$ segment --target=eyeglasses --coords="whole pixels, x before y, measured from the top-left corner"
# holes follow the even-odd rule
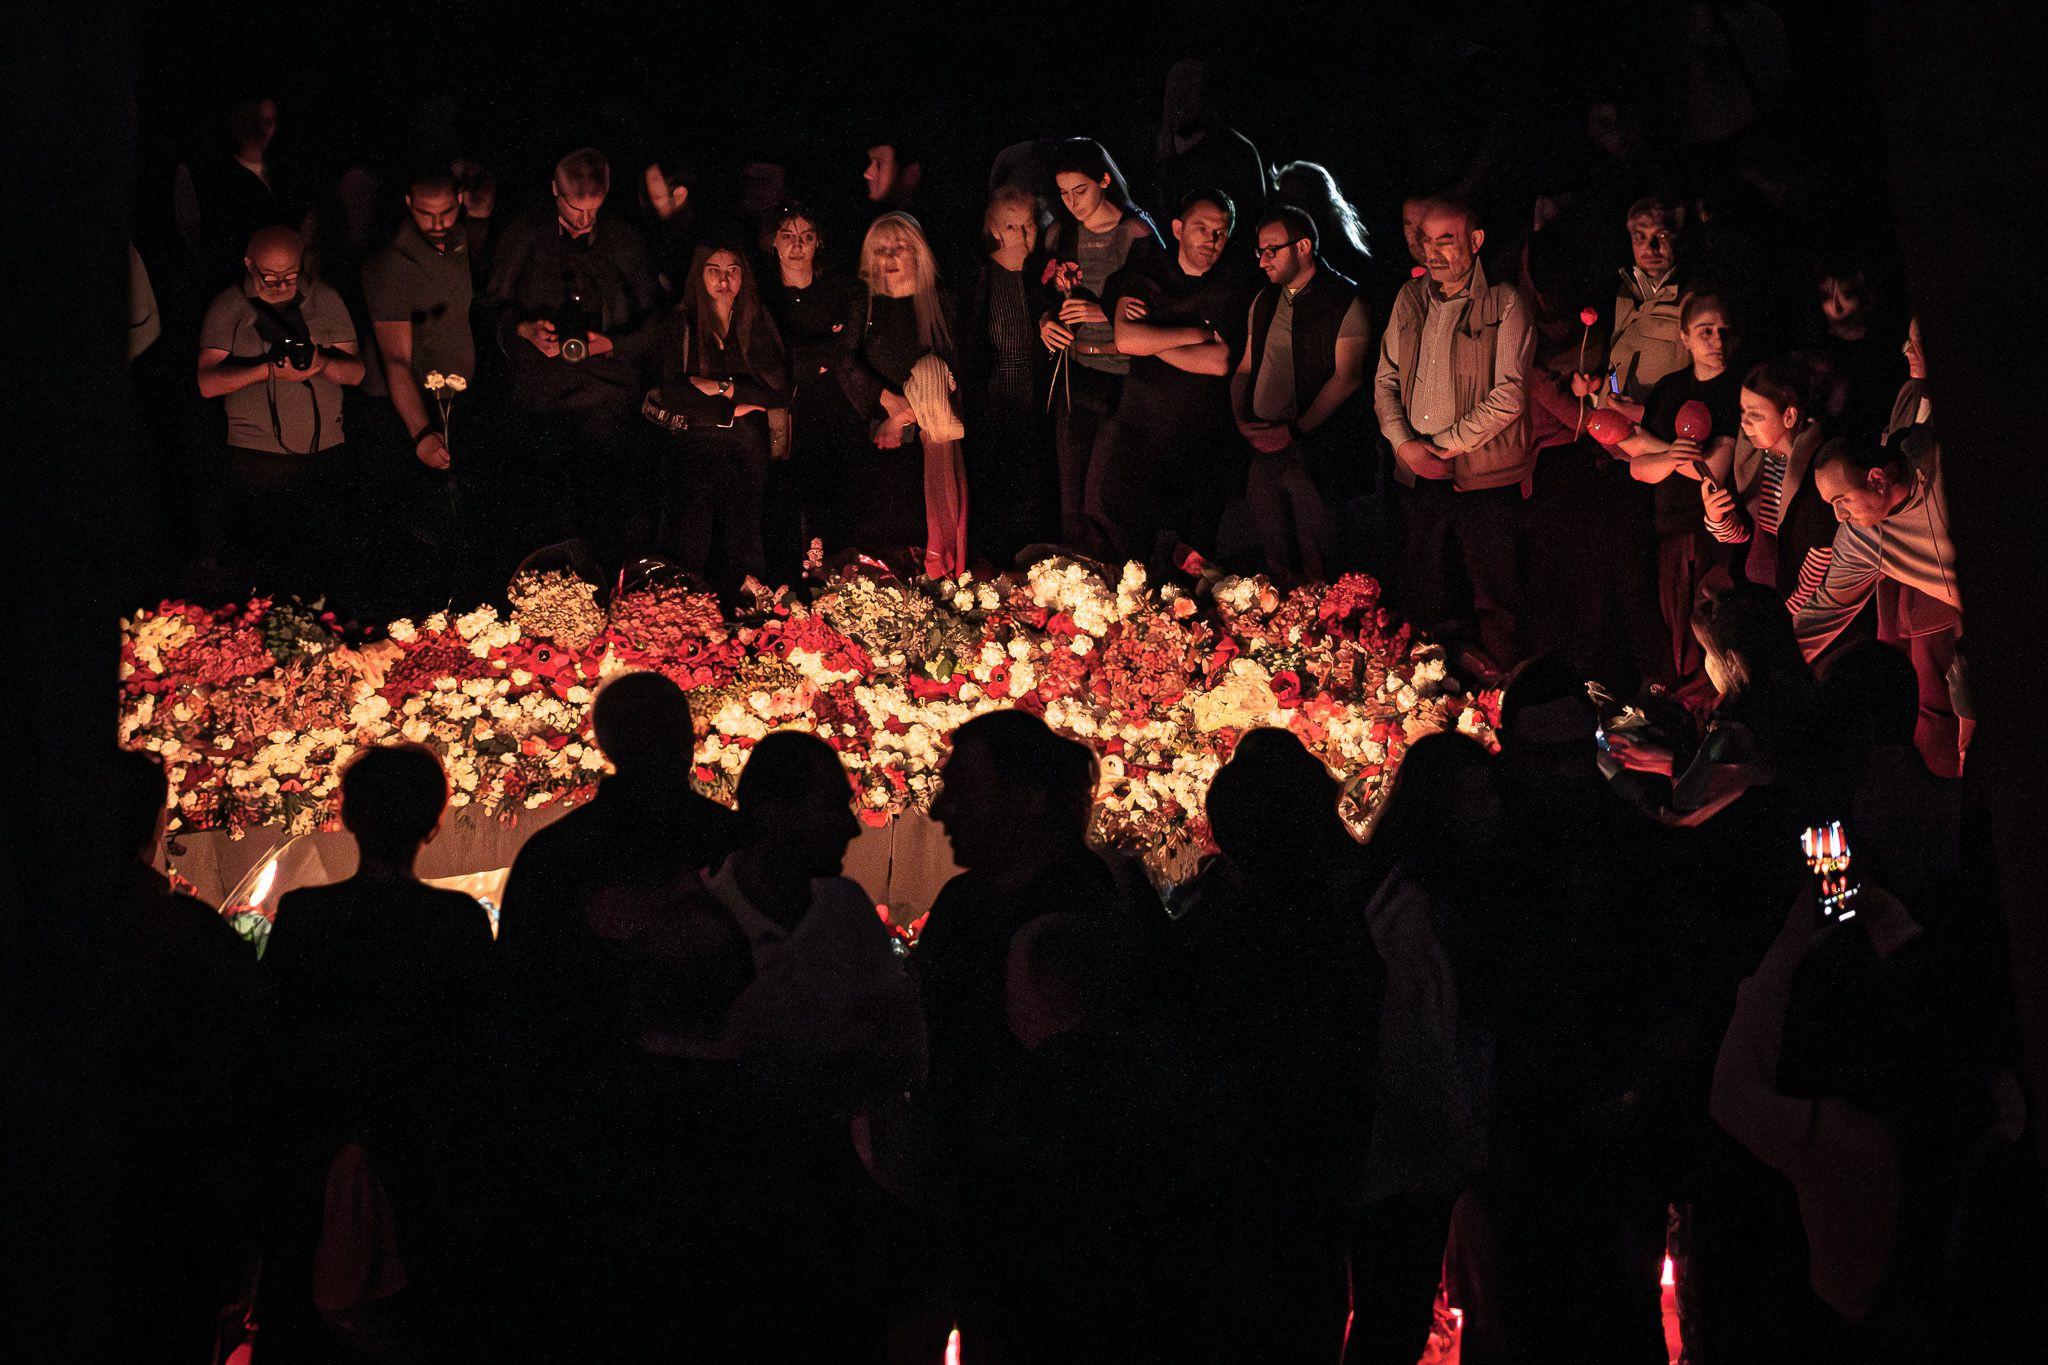
[[[818,234],[813,231],[796,232],[785,230],[777,233],[775,239],[778,244],[816,246],[820,240]]]
[[[1283,243],[1274,245],[1259,245],[1255,247],[1255,254],[1258,261],[1262,264],[1268,261],[1277,255],[1290,249],[1297,242],[1306,240],[1306,238],[1295,238]]]
[[[282,288],[296,283],[302,272],[300,268],[288,272],[276,273],[257,271],[255,276],[265,288]]]

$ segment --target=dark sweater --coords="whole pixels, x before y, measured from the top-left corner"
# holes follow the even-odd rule
[[[505,226],[497,247],[481,310],[507,359],[514,406],[529,411],[570,411],[631,403],[641,393],[639,366],[651,343],[649,324],[655,320],[660,288],[650,256],[634,227],[613,215],[600,214],[594,232],[573,241],[560,229],[551,202]],[[545,355],[515,333],[528,320],[558,318],[572,293],[580,297],[591,327],[610,339],[614,350],[576,363]]]
[[[900,393],[916,361],[934,350],[919,339],[914,297],[897,298],[863,291],[849,302],[835,374],[854,411],[875,423],[888,416],[879,399],[886,390]],[[942,299],[942,315],[946,317],[951,336],[951,307]],[[951,345],[937,350],[942,359],[952,363]]]

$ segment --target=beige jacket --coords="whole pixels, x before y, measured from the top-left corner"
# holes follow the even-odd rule
[[[1473,491],[1519,484],[1532,473],[1537,455],[1531,440],[1525,373],[1535,348],[1529,308],[1514,285],[1487,282],[1483,266],[1476,263],[1470,289],[1472,299],[1452,336],[1452,365],[1457,407],[1463,415],[1442,433],[1430,433],[1441,447],[1455,451],[1453,483],[1457,491]],[[1398,292],[1383,336],[1374,394],[1375,412],[1383,435],[1395,445],[1422,437],[1408,421],[1408,401],[1415,379],[1431,280],[1426,276],[1412,279]],[[1415,475],[1397,459],[1394,474],[1405,486],[1415,486]]]

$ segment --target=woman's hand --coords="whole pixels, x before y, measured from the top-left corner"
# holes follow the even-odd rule
[[[1736,502],[1731,492],[1719,484],[1707,479],[1702,479],[1701,496],[1707,519],[1716,522],[1730,522],[1736,518]]]
[[[1637,740],[1623,733],[1608,732],[1606,738],[1607,751],[1625,766],[1631,770],[1671,777],[1675,776],[1675,758],[1671,752],[1660,747]]]
[[[1073,343],[1074,333],[1059,321],[1049,318],[1041,322],[1040,332],[1042,341],[1049,351],[1057,352],[1065,349]]]
[[[1061,305],[1058,311],[1058,319],[1069,326],[1084,324],[1105,324],[1109,320],[1099,304],[1084,299],[1068,298]]]
[[[1580,399],[1593,398],[1606,389],[1606,376],[1581,372],[1572,374],[1571,389],[1574,397]]]
[[[1127,296],[1119,302],[1119,319],[1123,321],[1138,321],[1145,317],[1149,311],[1146,302],[1141,298],[1134,296]]]

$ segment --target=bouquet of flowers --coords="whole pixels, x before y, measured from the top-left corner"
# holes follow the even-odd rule
[[[1071,298],[1082,283],[1082,270],[1078,261],[1064,261],[1049,258],[1041,274],[1041,285],[1054,287],[1063,298]],[[1071,380],[1067,370],[1069,348],[1060,348],[1056,356],[1054,372],[1047,400],[1047,410],[1050,411],[1054,391],[1065,385],[1067,405],[1071,409]]]
[[[999,579],[900,577],[865,561],[802,588],[755,592],[739,615],[689,583],[658,583],[619,594],[602,614],[591,586],[559,574],[524,575],[514,586],[509,620],[492,609],[394,622],[374,644],[348,646],[330,619],[260,600],[219,610],[172,602],[123,622],[120,740],[160,755],[171,782],[171,831],[273,826],[300,833],[335,820],[340,768],[356,750],[401,737],[434,747],[450,773],[451,803],[501,817],[589,797],[606,766],[589,733],[589,706],[604,678],[625,670],[658,669],[687,690],[701,728],[694,775],[711,796],[728,801],[750,748],[775,728],[810,729],[842,755],[861,819],[875,826],[931,802],[951,731],[974,715],[1007,705],[1026,709],[1095,750],[1099,763],[1095,836],[1139,856],[1162,881],[1182,877],[1207,844],[1202,812],[1208,784],[1248,727],[1290,728],[1344,783],[1342,814],[1362,830],[1412,738],[1450,725],[1487,739],[1497,718],[1497,696],[1464,694],[1439,651],[1388,620],[1373,580],[1357,575],[1283,594],[1262,577],[1219,579],[1211,596],[1149,583],[1142,568],[1055,557]]]

